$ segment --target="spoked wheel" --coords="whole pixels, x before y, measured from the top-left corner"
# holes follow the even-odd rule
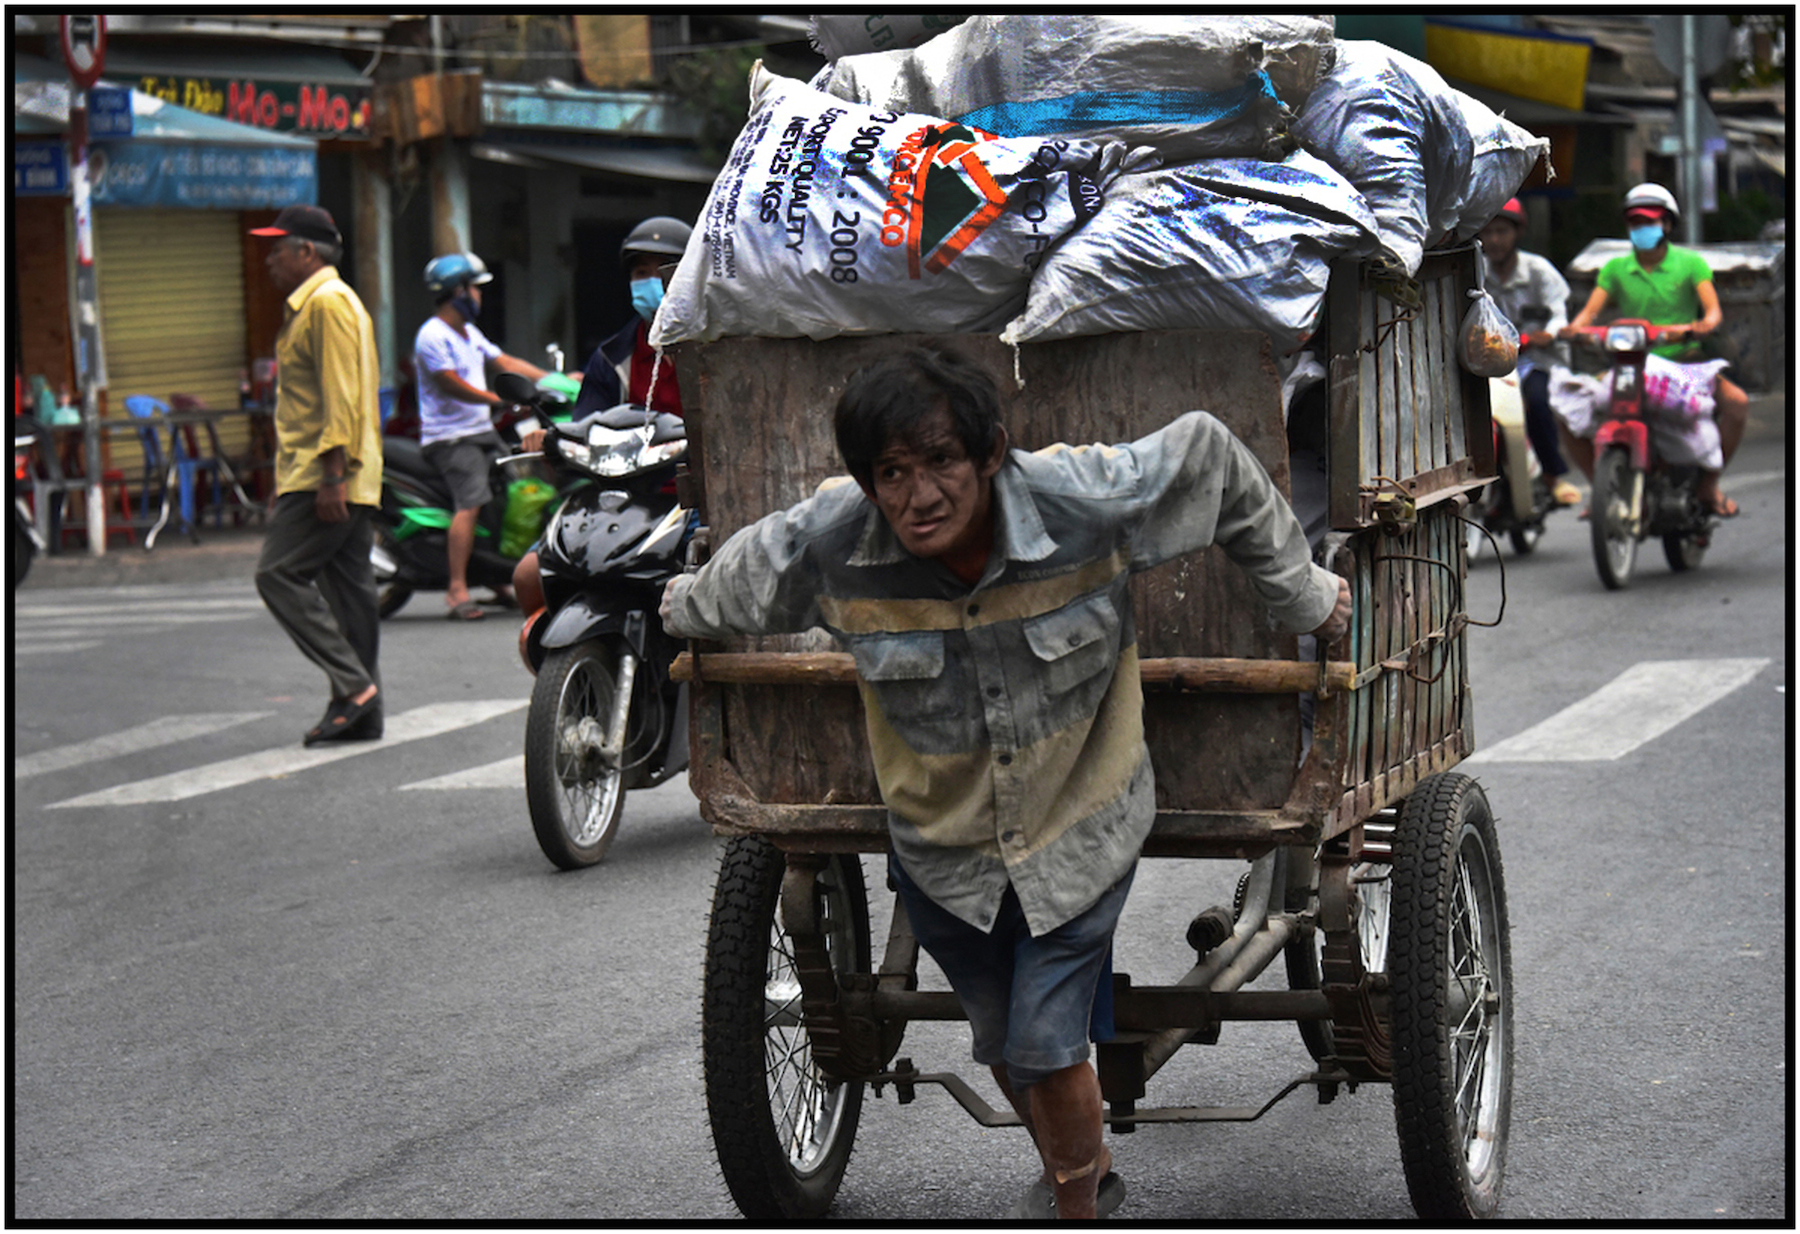
[[[1637,551],[1637,538],[1630,524],[1631,505],[1635,489],[1643,477],[1631,464],[1628,454],[1621,448],[1608,448],[1595,462],[1589,520],[1596,568],[1606,589],[1622,589],[1627,585],[1634,569]]]
[[[384,620],[403,607],[413,594],[413,589],[397,581],[398,565],[395,554],[396,548],[388,532],[379,525],[375,530],[370,556],[378,592],[378,618]]]
[[[1491,810],[1478,783],[1454,771],[1427,778],[1406,800],[1395,837],[1391,908],[1390,965],[1394,1105],[1405,1173],[1414,1208],[1424,1221],[1460,1221],[1497,1215],[1509,1129],[1512,1059],[1512,1013],[1509,933],[1501,862]]]
[[[1384,975],[1388,970],[1392,866],[1383,861],[1359,861],[1349,870],[1350,918],[1363,973]],[[1296,938],[1283,950],[1290,990],[1317,989],[1322,983],[1325,931],[1316,928],[1309,937]],[[1303,1041],[1315,1062],[1324,1063],[1338,1054],[1331,1021],[1304,1020],[1297,1024]],[[1392,823],[1372,822],[1365,824],[1369,853],[1384,852],[1393,830]]]
[[[864,1092],[861,1082],[834,1082],[819,1072],[801,1014],[801,993],[793,942],[783,927],[778,907],[786,860],[781,851],[759,836],[730,839],[722,860],[710,922],[703,996],[702,1046],[708,1113],[721,1170],[738,1209],[752,1221],[810,1220],[825,1215],[838,1191],[854,1144]],[[867,973],[870,965],[868,911],[860,864],[853,854],[828,859],[815,884],[827,954],[836,973]]]
[[[538,673],[529,707],[524,752],[524,773],[531,824],[543,853],[562,870],[594,865],[600,860],[617,833],[625,798],[620,756],[603,750],[615,696],[612,660],[603,642],[592,640],[551,652]]]

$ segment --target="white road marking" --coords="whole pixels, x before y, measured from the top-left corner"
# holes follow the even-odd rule
[[[39,643],[35,642],[25,645],[15,643],[13,654],[15,658],[27,656],[69,653],[91,649],[102,645],[101,641],[91,640],[89,641],[60,641]]]
[[[441,735],[528,706],[526,698],[440,703],[419,707],[386,719],[384,739],[374,742],[329,743],[308,748],[295,744],[110,788],[52,804],[49,808],[125,805],[183,800],[259,780],[283,776],[320,765],[389,748],[397,744]]]
[[[193,624],[214,624],[236,619],[246,619],[257,614],[249,612],[223,613],[169,613],[147,610],[116,610],[108,612],[91,612],[86,614],[36,619],[33,614],[16,614],[15,629],[21,633],[66,630],[77,632],[100,627],[129,627],[135,629],[147,629],[166,626]]]
[[[1727,471],[1719,483],[1728,491],[1755,486],[1775,481],[1785,480],[1787,473],[1783,470],[1767,471],[1736,474]]]
[[[212,713],[169,717],[103,736],[14,759],[14,781],[103,759],[141,752],[263,718],[274,713],[265,711],[242,713]]]
[[[1559,762],[1616,760],[1671,729],[1750,681],[1771,662],[1766,658],[1640,662],[1597,691],[1538,724],[1468,758],[1465,763],[1512,761]]]
[[[523,753],[496,762],[401,786],[401,790],[432,789],[454,790],[459,789],[520,789],[523,785]]]
[[[253,597],[224,599],[182,599],[149,597],[133,600],[129,608],[119,605],[106,606],[113,611],[135,615],[160,616],[175,613],[210,612],[222,610],[246,610],[267,611],[261,599]],[[62,617],[83,617],[107,611],[92,604],[47,603],[22,604],[15,606],[15,618]]]

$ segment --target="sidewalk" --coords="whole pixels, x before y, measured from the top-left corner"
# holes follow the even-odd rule
[[[202,528],[198,545],[174,527],[164,527],[153,551],[144,551],[141,531],[136,543],[129,543],[121,536],[113,536],[104,556],[92,557],[81,537],[71,535],[61,554],[38,554],[33,561],[20,593],[37,589],[234,581],[251,584],[263,541],[263,528],[253,522],[242,527]]]

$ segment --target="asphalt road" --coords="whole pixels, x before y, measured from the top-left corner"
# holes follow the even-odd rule
[[[19,1220],[712,1221],[736,1216],[714,1164],[700,1084],[698,1013],[703,943],[718,850],[683,783],[636,795],[605,865],[563,875],[536,851],[519,786],[448,788],[428,784],[518,755],[530,681],[517,662],[510,614],[464,626],[437,619],[441,596],[420,596],[383,631],[389,710],[491,701],[498,713],[427,739],[363,747],[355,756],[166,801],[58,805],[160,777],[191,787],[231,781],[218,765],[294,748],[323,705],[322,682],[255,602],[241,536],[170,548],[155,569],[115,553],[107,566],[52,560],[18,593],[14,632],[12,1217]],[[1613,759],[1470,763],[1494,804],[1507,876],[1516,985],[1516,1077],[1505,1216],[1542,1222],[1774,1220],[1788,1213],[1788,485],[1781,408],[1733,466],[1744,516],[1722,529],[1700,572],[1673,576],[1650,544],[1631,590],[1607,594],[1594,575],[1583,524],[1561,513],[1530,560],[1506,555],[1504,624],[1470,633],[1478,739],[1489,750],[1599,693],[1636,665],[1674,661],[1750,660],[1749,677],[1689,717]],[[1388,1089],[1367,1085],[1322,1107],[1302,1092],[1250,1125],[1152,1127],[1112,1141],[1130,1193],[1118,1217],[1151,1221],[1373,1222],[1410,1219]],[[886,1222],[1000,1217],[1035,1169],[1022,1132],[983,1129],[928,1087],[911,1106],[871,1099],[835,1216]],[[1259,1104],[1310,1064],[1292,1024],[1228,1025],[1219,1046],[1187,1048],[1152,1083],[1158,1104]],[[1229,899],[1238,864],[1149,861],[1121,925],[1118,966],[1143,984],[1171,980],[1191,963],[1182,932],[1196,910]],[[923,1069],[972,1072],[962,1026],[916,1024],[902,1049]],[[1490,555],[1472,571],[1469,611],[1485,618],[1499,608],[1499,571]],[[110,755],[56,768],[57,752],[111,738]],[[1639,711],[1677,707],[1684,669]]]

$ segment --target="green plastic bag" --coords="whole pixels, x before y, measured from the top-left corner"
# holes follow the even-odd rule
[[[527,476],[509,481],[507,488],[507,499],[502,524],[502,532],[499,549],[502,555],[515,558],[523,556],[537,539],[542,528],[546,509],[558,494],[555,486],[541,479]]]

